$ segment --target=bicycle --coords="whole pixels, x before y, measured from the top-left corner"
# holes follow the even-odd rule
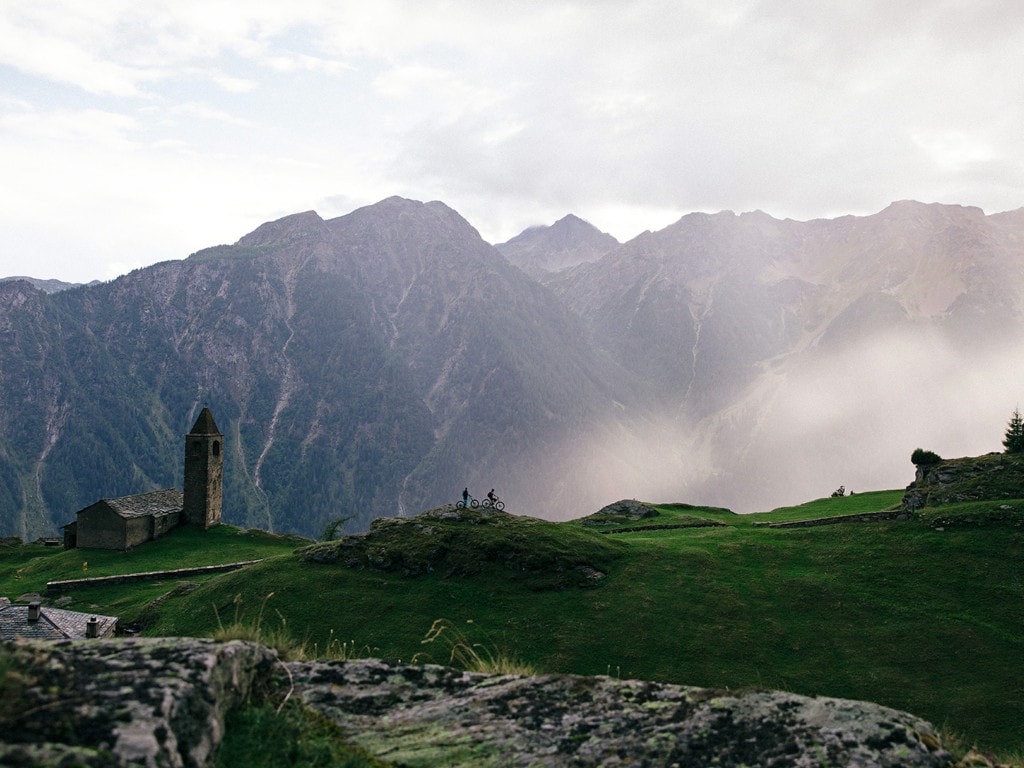
[[[480,502],[476,499],[470,496],[468,500],[464,499],[459,500],[456,505],[457,508],[468,508],[466,507],[476,508],[480,506]],[[485,501],[485,506],[487,506],[487,502]]]
[[[489,498],[485,498],[482,503],[484,508],[488,508],[492,507],[500,511],[504,510],[505,506],[504,502],[499,499],[500,498],[495,497],[493,501]]]

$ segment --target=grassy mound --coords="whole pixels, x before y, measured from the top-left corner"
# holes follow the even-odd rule
[[[338,564],[348,568],[398,574],[409,577],[438,573],[446,577],[470,577],[496,569],[534,589],[564,588],[571,586],[591,586],[623,552],[623,545],[591,534],[533,518],[516,516],[490,509],[460,509],[447,505],[412,518],[388,518],[375,520],[367,533],[347,536],[338,541],[313,545],[299,550],[297,556],[304,562]]]

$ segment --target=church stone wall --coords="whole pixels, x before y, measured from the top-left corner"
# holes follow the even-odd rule
[[[104,502],[100,501],[78,512],[77,539],[77,547],[82,548],[108,549],[123,550],[127,547],[125,520],[118,515]]]
[[[162,515],[155,515],[149,518],[151,522],[151,531],[150,538],[154,540],[160,538],[178,525],[180,518],[180,513],[169,513]]]

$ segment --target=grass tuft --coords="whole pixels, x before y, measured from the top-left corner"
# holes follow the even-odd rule
[[[481,643],[472,642],[465,632],[459,630],[447,619],[437,619],[433,623],[420,644],[427,645],[438,643],[448,648],[448,657],[447,664],[472,672],[492,674],[525,675],[534,675],[538,672],[534,666],[523,661],[514,653],[490,648]],[[425,660],[420,653],[413,657],[413,663]],[[467,624],[472,625],[473,621],[468,619]]]
[[[264,597],[256,614],[252,619],[244,619],[241,614],[242,599],[240,594],[235,596],[233,602],[235,606],[235,614],[232,622],[225,626],[221,621],[219,612],[214,605],[218,627],[213,636],[217,641],[240,640],[262,644],[275,650],[283,661],[299,661],[307,658],[305,642],[296,641],[289,631],[285,617],[278,611],[280,622],[279,626],[265,627],[263,623],[264,612],[267,602],[275,594],[271,592]]]

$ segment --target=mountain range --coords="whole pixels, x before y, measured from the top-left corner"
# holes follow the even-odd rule
[[[412,514],[458,498],[465,486],[478,497],[495,487],[511,511],[556,520],[586,515],[618,498],[701,502],[750,512],[826,495],[838,485],[867,490],[905,485],[914,477],[909,455],[916,446],[963,455],[998,449],[1006,419],[1020,399],[1024,358],[1024,209],[990,216],[975,208],[903,201],[873,215],[798,222],[758,213],[689,214],[667,228],[621,243],[573,215],[492,246],[464,218],[443,203],[392,198],[327,221],[311,210],[265,224],[236,241],[135,271],[112,281],[48,293],[24,280],[0,281],[0,532],[28,537],[51,533],[93,500],[180,485],[183,436],[203,405],[210,406],[226,439],[224,520],[235,524],[316,536],[331,519],[350,518],[345,531],[362,530],[375,517]]]

